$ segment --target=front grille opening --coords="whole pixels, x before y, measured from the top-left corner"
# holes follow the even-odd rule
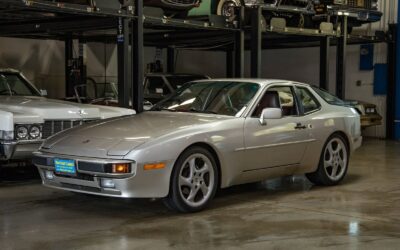
[[[80,173],[79,172],[76,176],[64,175],[58,173],[54,173],[55,175],[55,176],[64,178],[77,179],[87,181],[94,181],[94,176],[86,174]]]
[[[61,183],[61,186],[66,188],[78,190],[91,192],[95,192],[100,193],[101,191],[101,189],[100,188],[84,186],[80,185],[65,183]]]
[[[348,5],[351,7],[361,8],[370,9],[372,8],[372,1],[374,0],[348,0]]]
[[[73,128],[80,125],[86,124],[86,123],[94,121],[95,120],[46,120],[43,126],[42,131],[42,139],[46,139],[55,134],[63,131],[67,129]]]

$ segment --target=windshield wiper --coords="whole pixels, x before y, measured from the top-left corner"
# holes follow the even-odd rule
[[[218,114],[217,112],[204,110],[198,110],[196,109],[192,108],[188,111],[196,113],[212,114]]]
[[[173,112],[177,112],[177,110],[166,108],[157,107],[152,110],[154,111],[166,111]]]

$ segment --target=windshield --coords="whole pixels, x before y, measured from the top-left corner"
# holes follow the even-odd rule
[[[344,101],[326,91],[320,88],[312,86],[313,90],[320,96],[328,103],[334,105],[339,105],[343,106],[346,105]]]
[[[40,96],[40,95],[37,90],[30,85],[27,81],[18,74],[12,73],[0,73],[0,95],[5,96],[3,95],[10,96]]]
[[[192,82],[184,85],[168,98],[162,101],[151,109],[156,111],[163,110],[185,112],[190,112],[209,113],[233,116],[240,114],[247,106],[252,99],[253,99],[260,87],[259,84],[244,82],[234,82],[209,81],[205,82]]]
[[[207,79],[208,78],[204,76],[186,75],[175,75],[171,76],[166,76],[167,79],[173,89],[178,89],[184,85],[185,83],[197,80]]]

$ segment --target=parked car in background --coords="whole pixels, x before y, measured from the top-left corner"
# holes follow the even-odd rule
[[[330,102],[314,88],[306,84],[280,80],[242,79],[220,79],[190,82],[153,107],[152,111],[142,113],[133,117],[118,118],[86,125],[59,134],[47,140],[35,155],[34,163],[38,168],[44,185],[53,188],[94,195],[125,198],[162,198],[168,207],[183,212],[195,212],[204,209],[213,198],[218,188],[224,188],[240,184],[254,182],[285,175],[306,174],[309,180],[318,185],[335,185],[340,183],[345,176],[348,168],[350,153],[361,145],[362,141],[359,115],[353,108]],[[281,102],[281,95],[285,97],[284,106]]]
[[[348,100],[343,101],[323,89],[316,87],[314,87],[315,90],[328,101],[328,102],[347,106],[352,107],[359,113],[360,117],[361,127],[364,129],[368,127],[373,126],[381,125],[382,123],[382,117],[377,111],[376,105],[369,103],[360,101]]]
[[[211,79],[209,77],[204,75],[188,74],[181,74],[159,73],[153,73],[147,75],[145,79],[144,86],[144,99],[154,104],[155,104],[164,99],[175,91],[181,87],[186,83],[197,80]]]
[[[209,77],[204,75],[188,74],[164,73],[150,73],[145,76],[144,85],[144,97],[145,101],[144,105],[146,110],[150,109],[155,104],[165,98],[186,83],[196,80],[209,79]],[[111,106],[118,106],[118,88],[117,84],[112,82],[104,83],[98,83],[92,78],[87,78],[87,84],[79,85],[75,88],[75,97],[66,99],[70,101],[76,101],[82,103],[87,103]],[[83,96],[79,93],[84,93],[87,95]]]
[[[361,118],[361,127],[364,129],[368,127],[382,125],[382,116],[377,112],[377,108],[376,105],[370,103],[359,101],[346,101],[347,103],[355,108],[359,111]]]
[[[0,69],[0,164],[5,161],[30,159],[33,151],[38,149],[43,140],[48,138],[59,132],[93,121],[115,117],[135,114],[134,110],[112,107],[78,104],[45,98],[42,93],[17,70],[9,69]]]

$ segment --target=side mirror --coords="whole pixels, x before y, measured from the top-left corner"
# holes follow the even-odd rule
[[[282,110],[279,108],[264,108],[262,112],[260,118],[260,124],[262,125],[266,125],[266,119],[281,119],[282,117]]]
[[[40,90],[40,95],[44,97],[46,97],[48,95],[47,90],[41,89]]]

